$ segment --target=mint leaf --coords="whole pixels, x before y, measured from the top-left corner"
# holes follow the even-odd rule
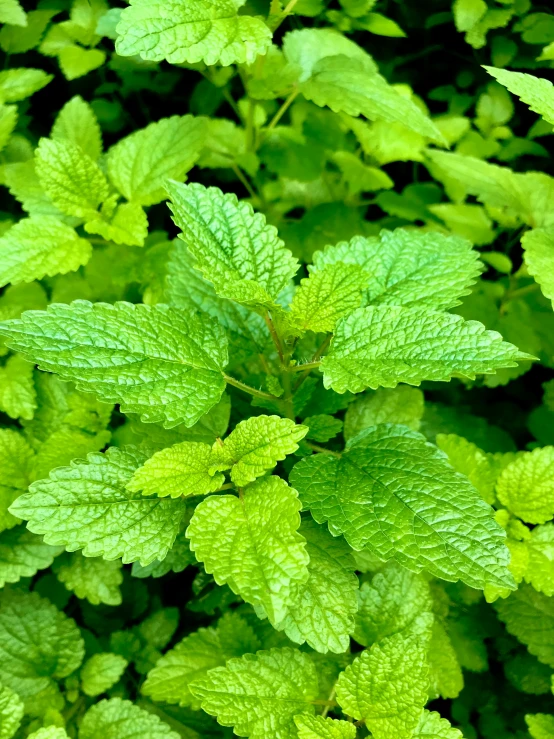
[[[0,22],[16,26],[23,27],[27,26],[27,17],[25,12],[18,1],[19,0],[3,0],[0,4]]]
[[[102,603],[113,606],[122,605],[122,596],[120,588],[123,581],[122,564],[120,560],[107,561],[99,557],[85,557],[79,551],[65,554],[57,558],[52,569],[60,582],[70,591],[74,592],[78,598],[87,599],[93,606]]]
[[[78,95],[69,100],[61,109],[57,116],[51,131],[51,140],[61,142],[69,142],[78,147],[95,162],[100,158],[103,149],[101,130],[94,112],[90,105]]]
[[[552,84],[549,80],[524,73],[510,71],[484,65],[484,69],[500,83],[529,106],[531,110],[541,116],[549,123],[554,125],[554,89]]]
[[[294,720],[298,731],[298,739],[355,739],[356,735],[356,728],[352,723],[319,716],[311,716],[307,714],[296,716]]]
[[[525,541],[528,556],[528,560],[524,575],[524,579],[538,591],[550,597],[554,596],[554,524],[548,523],[542,526],[537,526],[531,531],[530,538]]]
[[[481,498],[468,479],[452,470],[445,455],[418,433],[405,427],[386,424],[368,429],[353,439],[341,457],[318,455],[302,460],[291,472],[291,484],[299,491],[303,505],[319,523],[328,522],[332,535],[342,534],[356,551],[368,547],[382,559],[395,558],[399,563],[415,572],[426,569],[439,577],[454,581],[460,579],[473,587],[482,588],[489,582],[513,588],[514,583],[507,569],[509,554],[504,544],[504,532],[492,517],[493,511]]]
[[[429,711],[425,709],[413,734],[413,739],[419,738],[424,739],[463,739],[461,731],[451,726],[449,721],[443,718],[436,712]]]
[[[554,267],[554,229],[541,229],[537,228],[526,232],[523,236],[521,241],[524,252],[524,259],[529,272],[540,285],[542,293],[554,303],[554,280],[552,276]]]
[[[0,429],[0,531],[12,528],[21,521],[7,510],[17,497],[27,490],[31,476],[31,468],[33,460],[33,451],[21,434],[17,430],[7,429]]]
[[[503,505],[516,515],[526,522],[535,524],[544,523],[554,517],[554,487],[551,476],[554,465],[554,447],[545,447],[524,453],[516,458],[504,468],[498,480],[496,489],[498,498]]]
[[[226,584],[246,601],[263,607],[272,622],[280,623],[293,603],[295,586],[308,580],[308,556],[304,537],[298,533],[300,504],[296,492],[278,477],[266,477],[245,488],[240,498],[230,495],[208,497],[197,506],[186,533],[190,540],[192,550],[218,584]]]
[[[19,320],[0,323],[0,333],[9,337],[8,343],[47,371],[58,372],[63,379],[76,381],[79,389],[91,391],[103,400],[120,402],[124,412],[140,413],[144,422],[163,422],[168,428],[181,423],[191,426],[219,400],[225,385],[221,371],[227,362],[227,350],[224,332],[213,320],[163,306],[151,307],[126,303],[94,305],[86,301],[76,301],[70,305],[54,304],[45,311],[27,311]]]
[[[81,548],[86,557],[102,556],[108,559],[122,558],[124,563],[140,560],[145,566],[155,559],[162,559],[173,544],[186,510],[184,502],[147,497],[126,490],[126,485],[135,471],[145,460],[145,454],[131,447],[121,451],[113,446],[104,454],[90,453],[87,461],[77,460],[69,467],[55,468],[49,478],[33,483],[28,492],[17,499],[11,508],[14,514],[28,520],[28,528],[35,533],[40,533],[48,544],[65,546],[70,552]]]
[[[0,739],[11,739],[16,733],[19,727],[24,714],[24,705],[21,699],[12,689],[7,686],[0,684]]]
[[[499,600],[495,605],[499,617],[505,624],[508,631],[527,647],[530,653],[538,658],[540,662],[554,668],[554,601],[543,594],[536,592],[530,585],[521,585],[517,591],[504,600]]]
[[[316,670],[308,656],[298,650],[283,648],[259,652],[255,655],[248,654],[241,658],[229,660],[226,666],[212,669],[205,678],[192,683],[191,691],[201,702],[203,710],[217,717],[218,723],[224,726],[233,726],[236,734],[249,736],[253,739],[265,739],[269,735],[278,739],[293,739],[295,732],[294,717],[301,713],[313,714],[311,702],[318,696],[318,682]]]
[[[0,589],[7,583],[15,583],[24,577],[33,577],[38,571],[48,568],[64,548],[51,546],[43,542],[41,538],[26,530],[24,526],[18,526],[0,534]]]
[[[133,203],[122,203],[116,206],[113,212],[111,205],[105,204],[99,217],[94,217],[85,224],[85,232],[93,234],[99,234],[107,241],[112,241],[117,244],[124,244],[132,246],[143,246],[148,234],[148,220],[145,212],[139,204]]]
[[[15,419],[20,418],[26,420],[31,420],[37,407],[37,398],[35,390],[33,365],[28,362],[20,355],[16,354],[9,357],[4,366],[0,368],[0,410],[4,411],[10,417]]]
[[[325,443],[338,435],[342,430],[343,426],[343,422],[330,415],[324,414],[317,415],[308,417],[304,419],[303,424],[309,428],[306,438]]]
[[[410,739],[420,719],[424,705],[427,701],[428,681],[428,672],[425,657],[425,642],[412,635],[396,634],[362,652],[340,676],[336,687],[337,699],[344,712],[358,720],[363,719],[374,737],[378,739]]]
[[[98,653],[91,656],[84,664],[80,672],[82,691],[89,696],[94,697],[104,693],[118,683],[128,664],[126,659],[119,655],[111,653]]]
[[[368,387],[395,387],[399,381],[417,385],[423,380],[447,381],[454,375],[474,379],[477,374],[493,374],[497,369],[517,366],[516,361],[533,358],[501,339],[497,332],[487,331],[483,325],[475,321],[464,321],[461,317],[424,308],[382,305],[359,309],[338,323],[329,353],[323,358],[321,366],[326,387],[341,393],[346,391],[359,392]]]
[[[46,74],[43,70],[27,68],[13,68],[0,72],[0,104],[18,102],[32,95],[47,85],[53,78],[53,76]]]
[[[223,194],[217,187],[206,188],[198,184],[185,185],[171,182],[168,187],[175,224],[182,230],[181,237],[186,244],[189,252],[196,261],[195,267],[213,284],[218,295],[255,308],[274,308],[279,294],[286,286],[297,270],[297,262],[278,237],[275,228],[267,224],[263,215],[255,213],[250,205],[231,194]]]
[[[375,391],[369,391],[349,405],[345,416],[344,427],[344,436],[347,441],[367,428],[384,423],[395,423],[407,426],[415,431],[419,430],[424,408],[424,397],[421,390],[403,385],[399,385],[393,389],[380,388]]]
[[[530,734],[533,739],[551,739],[554,735],[554,716],[547,714],[527,714],[525,718]]]
[[[495,483],[498,474],[493,461],[473,443],[462,437],[455,434],[438,434],[436,438],[436,445],[447,455],[452,466],[459,472],[467,477],[478,491],[486,502],[492,505],[495,501]]]
[[[133,56],[139,54],[143,59],[157,61],[165,59],[172,64],[195,63],[203,61],[207,65],[219,64],[223,65],[252,63],[258,55],[267,52],[271,42],[271,32],[261,19],[236,13],[245,0],[220,0],[215,7],[209,0],[172,0],[170,7],[159,0],[132,0],[130,7],[124,10],[117,28],[118,37],[116,45],[117,53],[123,56]]]
[[[140,739],[147,736],[151,739],[178,739],[179,735],[157,716],[135,705],[130,701],[119,698],[113,698],[109,700],[103,700],[91,707],[85,715],[80,726],[79,733],[80,739],[119,739],[123,736],[127,739]]]

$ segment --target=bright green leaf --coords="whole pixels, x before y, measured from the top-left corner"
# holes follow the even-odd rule
[[[130,701],[119,698],[112,698],[95,704],[86,712],[79,729],[79,739],[132,739],[179,739],[180,735],[172,729],[156,715],[138,707]]]
[[[547,522],[554,517],[554,447],[549,446],[525,453],[519,456],[504,468],[497,482],[497,495],[501,503],[517,516],[528,523],[538,524]]]
[[[91,656],[84,664],[80,672],[82,691],[89,696],[94,697],[104,693],[115,685],[119,681],[125,670],[128,663],[126,659],[119,655],[111,653],[98,653]]]
[[[123,581],[122,564],[120,560],[114,560],[108,561],[100,557],[85,557],[79,551],[65,554],[57,558],[54,564],[53,570],[57,578],[70,591],[74,592],[77,597],[82,599],[86,598],[93,606],[102,603],[113,606],[122,605],[122,596],[120,588]]]

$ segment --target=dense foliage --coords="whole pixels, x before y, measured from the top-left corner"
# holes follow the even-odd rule
[[[554,123],[554,13],[534,0],[247,0],[0,0],[0,196],[0,739],[216,739],[234,734],[255,739],[554,739],[554,312],[554,173],[549,155]]]

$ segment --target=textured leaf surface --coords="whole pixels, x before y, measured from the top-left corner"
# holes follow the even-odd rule
[[[78,147],[95,162],[100,158],[103,149],[102,142],[101,130],[94,112],[90,105],[77,95],[67,102],[60,111],[57,116],[51,132],[52,140],[61,142],[68,141]]]
[[[429,673],[431,688],[431,695],[440,697],[444,699],[453,699],[458,697],[464,687],[464,679],[461,667],[451,639],[442,622],[437,618],[433,624],[428,652]]]
[[[508,631],[527,647],[530,653],[537,657],[539,661],[554,668],[554,599],[537,592],[530,585],[521,585],[517,591],[504,600],[500,600],[495,604],[499,617],[505,624]]]
[[[200,442],[183,442],[156,453],[149,459],[134,474],[127,487],[131,492],[138,492],[142,491],[144,495],[154,494],[161,497],[170,496],[174,498],[208,494],[217,490],[224,483],[224,476],[220,474],[214,474],[210,471],[215,459],[210,446]]]
[[[526,232],[523,236],[521,241],[524,252],[524,259],[529,272],[539,284],[544,295],[552,301],[554,307],[554,228],[540,229],[536,228]]]
[[[200,271],[206,279],[212,282],[219,295],[253,307],[274,307],[278,296],[297,271],[297,262],[278,237],[275,227],[268,225],[263,214],[255,213],[249,204],[214,187],[206,188],[199,184],[183,185],[172,181],[168,186],[174,220],[182,232],[181,236]]]
[[[419,723],[414,732],[413,739],[463,739],[461,731],[451,726],[449,721],[443,718],[436,712],[429,711],[425,709],[422,714]]]
[[[203,119],[188,115],[164,118],[124,138],[109,150],[107,161],[108,174],[113,185],[129,200],[147,206],[160,202],[167,197],[165,186],[167,179],[183,180],[198,158],[203,147],[205,124]]]
[[[212,464],[213,468],[219,470],[230,469],[231,479],[237,486],[241,487],[253,481],[275,466],[281,460],[298,449],[298,443],[306,434],[308,430],[306,426],[294,424],[294,421],[276,416],[258,416],[241,421],[222,444],[214,443],[213,452],[214,460]]]
[[[497,494],[500,502],[517,516],[529,523],[537,524],[546,522],[554,517],[554,447],[548,446],[520,455],[503,470],[497,482]]]
[[[299,739],[355,739],[356,735],[356,729],[354,725],[349,722],[305,714],[295,717],[295,723],[298,730],[298,735]]]
[[[340,419],[337,419],[330,415],[324,414],[317,415],[304,418],[303,425],[308,426],[309,430],[307,434],[307,438],[322,442],[326,442],[338,435],[342,431],[343,423]]]
[[[24,714],[24,705],[21,699],[12,689],[5,685],[0,684],[0,739],[12,739],[19,727]]]
[[[161,0],[132,0],[130,7],[123,12],[118,27],[117,53],[123,56],[140,55],[143,59],[157,61],[165,59],[172,64],[203,62],[208,65],[220,64],[226,66],[236,63],[252,63],[258,54],[265,54],[271,43],[271,32],[261,19],[237,14],[238,8],[244,4],[244,0],[172,0],[168,3]]]
[[[318,455],[302,460],[291,473],[291,482],[300,492],[302,503],[320,523],[327,521],[332,535],[343,534],[353,548],[360,550],[368,546],[382,559],[395,558],[402,565],[416,572],[424,568],[443,579],[462,580],[473,587],[482,588],[488,581],[512,588],[514,583],[507,569],[509,554],[504,544],[505,533],[492,517],[492,511],[468,480],[453,470],[445,455],[418,433],[405,427],[386,424],[372,428],[354,439],[340,459],[326,455]]]
[[[30,698],[51,686],[51,678],[61,679],[68,676],[80,666],[84,655],[84,644],[75,622],[56,609],[50,602],[34,593],[28,593],[15,590],[3,592],[0,596],[0,657],[2,664],[2,678],[23,698]]]
[[[370,391],[355,400],[348,408],[345,416],[344,427],[345,440],[349,440],[365,429],[382,423],[394,423],[407,426],[415,431],[419,430],[421,420],[424,410],[424,397],[421,390],[404,385],[400,385],[393,389],[380,388],[375,391]]]
[[[416,637],[397,634],[386,639],[361,653],[339,678],[336,688],[338,702],[345,712],[356,719],[363,719],[376,739],[410,739],[419,721],[424,704],[427,700],[428,680],[424,642]]]
[[[89,261],[92,253],[91,243],[78,236],[74,229],[52,216],[37,216],[20,220],[0,238],[0,284],[28,282],[48,276],[74,271]]]
[[[273,623],[282,622],[295,594],[295,585],[306,582],[309,576],[307,567],[308,561],[304,538],[298,533],[300,502],[295,491],[280,478],[267,477],[249,486],[240,498],[230,495],[208,497],[198,505],[187,530],[192,550],[219,585],[227,583],[231,589],[252,605],[262,605]]]
[[[529,538],[525,542],[528,555],[528,561],[524,576],[525,581],[530,584],[538,591],[550,597],[554,596],[554,524],[548,523],[542,526],[537,526],[532,530]]]
[[[418,386],[422,380],[447,381],[454,375],[474,379],[477,374],[493,374],[497,369],[517,366],[517,360],[533,359],[507,342],[496,332],[486,330],[482,324],[475,321],[465,321],[459,316],[419,307],[401,307],[385,305],[359,309],[338,323],[331,349],[322,362],[325,386],[341,393],[349,390],[356,393],[368,387],[395,387],[399,381]]]
[[[123,674],[128,664],[126,659],[119,655],[111,653],[98,653],[91,656],[82,667],[80,675],[81,679],[82,691],[87,695],[92,697],[97,696],[105,692],[116,684]]]
[[[368,237],[356,236],[349,242],[342,242],[315,253],[313,258],[315,267],[320,270],[327,265],[339,263],[357,264],[369,272],[371,276],[367,290],[367,303],[412,306],[416,305],[445,309],[458,305],[462,296],[467,295],[481,271],[478,253],[473,249],[470,242],[457,236],[445,236],[441,234],[400,228],[393,231],[383,230],[379,237]]]
[[[114,306],[101,303],[94,305],[86,301],[76,301],[70,305],[54,304],[46,311],[27,311],[20,319],[0,324],[0,333],[9,337],[9,344],[40,365],[41,369],[59,373],[63,379],[76,381],[80,389],[96,393],[102,400],[120,402],[123,412],[142,414],[142,421],[163,423],[168,428],[183,422],[190,427],[219,400],[225,386],[221,371],[227,360],[227,346],[223,330],[211,319],[164,306],[152,307],[119,302]]]
[[[12,418],[28,420],[32,419],[37,406],[37,399],[34,382],[34,367],[20,355],[16,354],[9,357],[5,364],[0,370],[0,409]]]
[[[554,736],[554,715],[546,714],[527,714],[525,718],[530,734],[533,739],[552,739]]]
[[[135,705],[131,701],[113,698],[109,700],[104,700],[92,706],[87,712],[84,717],[79,730],[79,739],[143,739],[147,737],[151,739],[179,739],[179,735],[157,716],[142,709]]]
[[[224,726],[233,726],[237,735],[248,736],[252,739],[265,739],[269,736],[279,739],[294,739],[297,735],[293,716],[304,713],[313,714],[314,710],[311,702],[318,696],[318,682],[316,670],[309,657],[298,650],[283,648],[259,652],[255,655],[248,654],[241,658],[230,660],[226,666],[211,670],[205,678],[194,683],[191,687],[193,694],[201,701],[203,710],[217,717],[218,722]]]
[[[186,510],[185,502],[178,500],[150,498],[126,490],[126,485],[134,472],[145,460],[145,455],[132,447],[122,450],[112,446],[106,454],[89,454],[88,461],[78,460],[69,467],[57,468],[52,471],[49,478],[33,483],[29,492],[20,497],[12,507],[15,514],[28,520],[28,528],[35,533],[42,534],[46,542],[55,545],[64,545],[68,551],[83,549],[83,554],[89,557],[102,556],[108,559],[122,558],[124,563],[140,560],[144,566],[155,559],[163,559],[175,540]]]
[[[494,464],[490,458],[474,444],[463,437],[455,434],[438,434],[436,440],[437,445],[448,457],[451,464],[455,470],[468,477],[487,503],[492,504],[495,500],[495,485],[497,474]]]
[[[58,579],[69,590],[75,593],[78,598],[86,599],[93,605],[103,604],[115,606],[122,604],[122,597],[120,586],[123,581],[122,565],[120,560],[107,561],[99,557],[85,557],[79,552],[63,555],[57,559],[53,569]]]
[[[554,125],[554,87],[550,80],[523,73],[492,67],[484,66],[487,72],[500,83],[524,102],[534,112],[541,116],[549,123]]]
[[[20,520],[8,511],[9,507],[17,497],[27,490],[31,476],[31,467],[33,459],[33,451],[20,433],[11,429],[0,429],[0,532],[14,527]]]
[[[306,642],[316,651],[324,653],[329,652],[342,653],[348,650],[350,642],[350,635],[354,629],[354,617],[358,608],[357,599],[358,582],[355,573],[356,565],[349,547],[342,539],[335,539],[324,529],[308,518],[302,521],[300,532],[306,539],[306,550],[309,557],[309,580],[298,588],[294,601],[284,622],[280,626],[291,640],[300,644]]]
[[[27,68],[12,68],[7,70],[0,72],[0,103],[18,102],[32,95],[47,85],[53,78],[53,76],[46,74],[43,70]]]
[[[101,235],[106,241],[133,246],[143,246],[148,234],[148,221],[145,211],[138,203],[119,203],[113,213],[106,219],[102,217],[96,217],[85,224],[85,231],[88,233]]]
[[[43,542],[41,538],[33,534],[23,526],[18,526],[0,534],[0,589],[7,583],[16,583],[23,577],[33,577],[38,571],[48,568],[55,558],[64,548],[51,546]]]

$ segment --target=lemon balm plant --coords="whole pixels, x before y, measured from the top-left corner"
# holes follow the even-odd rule
[[[0,587],[0,739],[192,739],[237,736],[259,739],[551,739],[554,735],[554,380],[554,189],[549,148],[554,126],[553,15],[526,0],[396,3],[371,0],[133,0],[128,4],[98,0],[0,0],[0,45],[5,61],[0,77]]]

